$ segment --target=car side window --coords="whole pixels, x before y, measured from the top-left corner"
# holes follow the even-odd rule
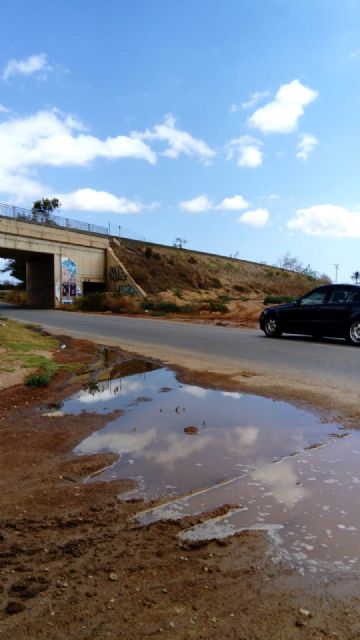
[[[360,303],[360,290],[358,291],[353,291],[351,294],[349,301],[351,302]]]
[[[326,296],[328,292],[327,290],[317,290],[319,291],[314,291],[304,297],[300,299],[300,305],[306,305],[323,304],[325,300]]]
[[[348,289],[336,289],[330,294],[328,302],[330,304],[340,304],[344,303],[348,301],[349,295],[350,293]]]

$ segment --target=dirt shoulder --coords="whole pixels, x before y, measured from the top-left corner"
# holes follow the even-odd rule
[[[91,639],[98,640],[125,638],[129,640],[156,637],[175,639],[208,639],[267,640],[318,639],[326,637],[351,639],[359,636],[357,585],[344,582],[315,584],[297,575],[286,565],[275,565],[267,555],[268,542],[263,534],[243,533],[221,544],[214,542],[192,549],[180,547],[176,536],[180,524],[158,523],[147,528],[139,528],[131,518],[142,505],[118,501],[118,495],[133,483],[123,482],[82,484],[83,478],[112,461],[112,456],[74,457],[72,448],[88,434],[102,427],[109,416],[86,414],[67,416],[56,415],[57,402],[81,387],[87,377],[61,369],[46,388],[32,389],[21,384],[0,391],[0,491],[0,633],[5,638],[29,638],[35,640]],[[189,357],[159,350],[155,353],[150,347],[148,355],[182,366],[181,376],[191,382],[259,392],[265,387],[267,394],[290,392],[291,380],[266,381],[269,373],[252,371],[245,363],[240,369],[230,362],[196,362]],[[61,336],[61,344],[66,346],[53,355],[58,363],[80,362],[94,373],[110,363],[128,359],[130,355],[118,348],[105,351],[94,343]]]

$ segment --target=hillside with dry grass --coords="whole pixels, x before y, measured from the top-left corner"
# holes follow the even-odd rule
[[[208,322],[212,321],[247,326],[257,326],[260,313],[265,304],[280,302],[298,297],[326,280],[307,275],[279,267],[222,256],[125,239],[120,241],[113,239],[112,244],[113,251],[135,281],[144,291],[146,295],[145,299],[108,293],[97,292],[77,299],[71,310],[94,311],[131,314],[139,314],[144,313],[155,316],[171,316],[180,319],[190,319]],[[15,290],[1,292],[1,299],[15,304],[26,305],[26,291]],[[69,305],[64,305],[63,309],[70,310]]]
[[[286,296],[296,298],[324,281],[278,267],[231,258],[171,247],[140,243],[135,241],[123,240],[120,245],[114,245],[114,252],[131,274],[134,279],[144,290],[148,296],[148,310],[152,312],[174,312],[203,317],[204,319],[225,316],[228,321],[244,324],[255,324],[268,296]]]

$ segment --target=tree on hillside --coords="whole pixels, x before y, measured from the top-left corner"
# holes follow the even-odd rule
[[[331,281],[326,274],[320,274],[312,268],[310,264],[306,265],[300,262],[298,258],[293,256],[288,252],[277,261],[277,265],[281,268],[296,272],[301,274],[307,277],[311,280],[318,280],[318,279]]]
[[[177,248],[182,249],[185,244],[187,244],[187,240],[184,238],[178,237],[174,239],[173,246]]]
[[[31,212],[32,214],[32,218],[34,221],[46,224],[50,219],[50,215],[55,211],[60,208],[61,204],[57,198],[53,198],[51,199],[47,198],[43,198],[40,200],[34,201]]]
[[[352,274],[351,279],[355,281],[355,285],[356,283],[357,285],[360,278],[360,272],[358,271],[356,271]]]

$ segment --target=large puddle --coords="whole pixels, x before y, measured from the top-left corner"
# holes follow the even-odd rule
[[[310,412],[298,409],[286,403],[247,394],[216,391],[179,383],[170,370],[159,370],[104,381],[69,398],[63,405],[64,413],[78,413],[83,411],[112,412],[121,409],[124,413],[81,442],[75,451],[81,455],[114,451],[119,457],[115,463],[96,476],[96,481],[129,478],[137,479],[137,488],[129,495],[149,499],[163,498],[163,504],[138,513],[137,520],[144,524],[209,512],[225,504],[234,506],[226,515],[206,520],[200,525],[182,531],[180,539],[193,541],[226,537],[245,530],[264,530],[269,535],[271,554],[274,560],[284,559],[301,572],[358,572],[360,563],[360,520],[359,505],[360,477],[360,433],[354,432],[346,435],[339,424],[326,424]]]

